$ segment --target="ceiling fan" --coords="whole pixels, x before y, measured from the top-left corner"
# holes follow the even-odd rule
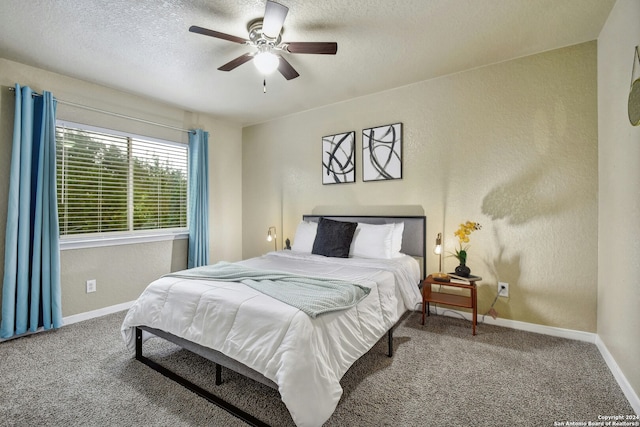
[[[222,71],[230,71],[247,62],[253,60],[260,72],[265,75],[277,70],[288,80],[296,78],[300,75],[282,55],[282,53],[301,54],[324,54],[335,55],[337,51],[337,42],[281,42],[282,28],[289,8],[271,0],[267,0],[264,17],[250,22],[248,26],[249,40],[239,37],[196,26],[191,26],[188,31],[254,47],[255,51],[244,54],[217,68]]]

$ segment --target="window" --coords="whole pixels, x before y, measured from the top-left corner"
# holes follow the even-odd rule
[[[120,132],[57,121],[56,133],[57,186],[60,236],[96,235],[96,233],[138,232],[155,230],[186,229],[187,222],[187,145],[183,144],[124,134]]]

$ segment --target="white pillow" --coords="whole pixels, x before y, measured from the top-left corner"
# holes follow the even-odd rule
[[[292,251],[311,253],[316,235],[317,231],[318,223],[314,222],[301,221],[298,226],[295,234],[293,244],[291,248]]]
[[[378,225],[362,223],[358,223],[351,246],[350,256],[354,257],[384,259],[389,259],[392,257],[393,239],[394,228],[396,228],[394,224],[382,224]]]
[[[401,256],[402,241],[404,229],[404,221],[399,223],[394,223],[395,228],[394,229],[392,237],[392,242],[391,257],[397,257]]]

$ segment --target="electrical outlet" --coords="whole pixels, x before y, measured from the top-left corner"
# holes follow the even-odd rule
[[[509,297],[509,284],[506,282],[498,282],[498,295],[502,297]]]
[[[97,283],[96,279],[91,279],[86,281],[86,293],[89,293],[96,292],[97,288]]]

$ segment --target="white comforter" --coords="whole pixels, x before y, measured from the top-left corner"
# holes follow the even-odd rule
[[[353,363],[378,341],[406,310],[414,309],[421,300],[417,286],[420,276],[418,263],[409,256],[387,260],[329,258],[289,251],[280,251],[240,262],[249,267],[352,280],[370,287],[371,293],[356,306],[347,310],[325,314],[313,319],[301,311],[240,283],[218,282],[212,280],[163,277],[151,283],[129,310],[122,325],[122,334],[129,350],[135,351],[135,326],[143,325],[162,330],[196,343],[217,350],[259,372],[277,384],[283,401],[297,426],[320,426],[331,416],[342,394],[339,381]]]

